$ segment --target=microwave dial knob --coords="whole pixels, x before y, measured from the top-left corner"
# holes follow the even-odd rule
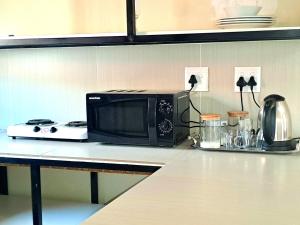
[[[171,132],[173,128],[173,125],[171,121],[166,119],[159,124],[159,129],[163,134],[167,134]]]
[[[169,114],[173,112],[173,106],[169,103],[165,102],[161,102],[159,107],[159,111],[160,113],[168,115]]]

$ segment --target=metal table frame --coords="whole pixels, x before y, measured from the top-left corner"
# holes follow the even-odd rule
[[[31,182],[32,213],[33,217],[33,225],[42,225],[42,210],[41,187],[41,175],[40,171],[41,167],[48,167],[78,169],[85,169],[90,171],[91,201],[92,204],[99,204],[98,193],[98,173],[94,171],[100,170],[114,172],[119,172],[121,171],[131,173],[135,173],[152,174],[160,168],[159,166],[145,165],[128,164],[114,163],[100,163],[92,162],[76,161],[56,160],[40,159],[18,158],[0,157],[0,164],[19,165],[26,165],[30,166]],[[8,187],[7,166],[0,166],[0,195],[9,195]]]

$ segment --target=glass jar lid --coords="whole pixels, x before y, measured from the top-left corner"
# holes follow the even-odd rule
[[[219,120],[221,119],[221,115],[219,114],[203,114],[201,115],[200,116],[200,117],[202,121],[208,121]]]
[[[230,111],[229,113],[228,111],[228,116],[231,117],[235,117],[244,118],[248,116],[249,114],[249,112],[245,111]]]

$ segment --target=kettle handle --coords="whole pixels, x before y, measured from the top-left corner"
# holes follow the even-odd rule
[[[276,121],[276,99],[272,98],[270,99],[268,99],[265,103],[263,114],[262,122],[263,134],[264,140],[265,140],[267,144],[272,145],[274,142],[275,137]]]

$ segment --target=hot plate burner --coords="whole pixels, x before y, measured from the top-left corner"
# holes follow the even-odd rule
[[[48,125],[56,123],[48,119],[31,119],[33,120],[29,120],[26,124],[27,125]]]
[[[73,121],[68,123],[64,122],[54,122],[48,119],[34,119],[30,120],[26,123],[19,124],[8,126],[7,131],[7,135],[15,139],[16,137],[31,138],[45,139],[64,140],[72,140],[83,141],[88,139],[87,134],[87,125],[85,121]]]
[[[64,126],[73,127],[86,127],[87,126],[87,122],[85,121],[72,121],[68,123]]]

